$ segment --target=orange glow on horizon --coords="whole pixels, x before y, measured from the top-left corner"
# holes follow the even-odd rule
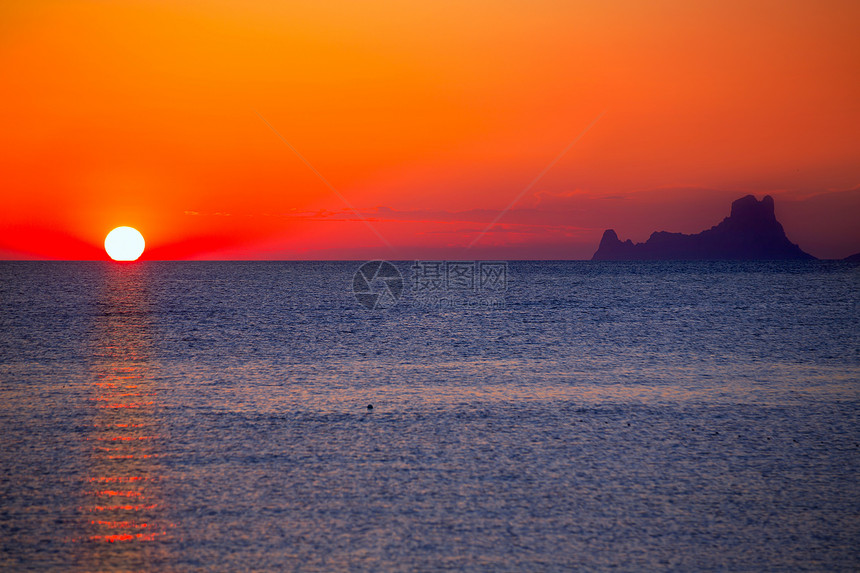
[[[860,234],[846,218],[860,196],[860,164],[855,135],[860,128],[859,3],[848,0],[763,1],[563,2],[393,2],[388,0],[278,3],[224,0],[209,3],[12,0],[0,7],[0,73],[4,78],[0,110],[0,168],[3,189],[0,213],[0,258],[109,260],[101,245],[106,233],[120,221],[146,232],[147,247],[140,260],[206,259],[457,258],[547,258],[591,256],[604,229],[615,226],[625,238],[660,229],[691,232],[720,222],[732,199],[749,193],[774,195],[789,236],[817,256],[844,256],[860,249]],[[465,247],[588,125],[604,111],[605,115],[470,252]],[[337,192],[333,192],[282,140],[289,142]],[[362,219],[368,220],[394,249],[380,241]]]

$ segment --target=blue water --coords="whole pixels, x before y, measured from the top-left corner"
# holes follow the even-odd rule
[[[436,304],[422,300],[408,263],[397,263],[406,284],[400,299],[386,310],[368,310],[352,296],[358,262],[105,263],[3,262],[0,274],[0,569],[105,571],[440,570],[860,570],[860,266],[818,262],[675,263],[511,262],[504,291],[447,292]]]

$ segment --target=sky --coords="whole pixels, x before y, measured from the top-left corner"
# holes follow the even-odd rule
[[[605,228],[614,228],[622,239],[645,240],[652,231],[699,232],[728,216],[731,201],[746,194],[771,195],[789,238],[818,258],[839,258],[860,251],[860,34],[860,4],[854,0],[778,1],[690,0],[590,2],[546,0],[327,1],[191,0],[107,2],[8,0],[0,6],[0,259],[105,259],[104,236],[117,225],[139,228],[148,243],[143,259],[590,259]]]

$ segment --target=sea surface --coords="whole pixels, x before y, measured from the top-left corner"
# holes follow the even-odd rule
[[[860,568],[860,265],[816,260],[812,262],[513,262],[485,269],[479,264],[394,262],[400,276],[356,277],[362,262],[0,262],[0,570],[139,571],[499,571],[626,570],[848,571]],[[376,309],[353,292],[383,294]]]

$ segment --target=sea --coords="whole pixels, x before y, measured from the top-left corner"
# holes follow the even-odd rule
[[[11,571],[857,571],[860,566],[860,265],[837,261],[749,262],[346,261],[340,262],[0,262],[0,571]]]

